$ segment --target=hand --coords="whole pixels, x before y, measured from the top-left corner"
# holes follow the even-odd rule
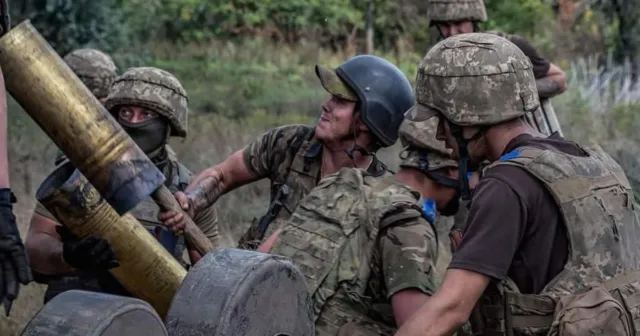
[[[84,270],[92,270],[96,271],[112,269],[121,266],[117,260],[115,253],[110,244],[107,240],[94,236],[90,236],[80,239],[76,236],[67,228],[61,225],[57,225],[56,230],[62,239],[63,245],[63,258],[66,263],[74,268]]]
[[[177,235],[183,234],[186,226],[186,219],[183,213],[179,211],[169,210],[159,214],[158,219],[162,222]],[[177,191],[174,195],[178,203],[187,215],[192,218],[194,217],[194,213],[193,208],[190,201],[184,192]]]
[[[185,215],[181,212],[176,211],[172,210],[168,210],[170,211],[163,212],[158,215],[158,219],[164,223],[166,227],[170,229],[175,235],[180,235],[184,234],[184,230],[186,226],[186,220]]]
[[[26,285],[33,280],[28,260],[16,223],[11,202],[11,192],[9,188],[0,189],[0,292],[0,301],[4,302],[7,315],[9,314],[8,308],[19,294],[20,284]]]

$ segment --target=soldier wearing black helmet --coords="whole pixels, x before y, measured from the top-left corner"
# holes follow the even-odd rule
[[[396,66],[381,58],[369,55],[361,55],[349,59],[334,70],[318,65],[315,70],[323,87],[331,96],[322,106],[322,112],[316,126],[289,125],[276,128],[267,132],[256,141],[233,154],[221,163],[201,172],[187,188],[185,193],[176,193],[177,200],[191,216],[214,203],[220,196],[240,186],[265,178],[271,179],[271,205],[267,214],[260,220],[256,220],[239,242],[241,248],[255,249],[266,238],[278,229],[283,221],[289,217],[301,199],[313,189],[323,177],[336,172],[344,167],[361,168],[378,177],[387,174],[387,167],[375,157],[374,153],[380,148],[393,145],[398,137],[398,129],[403,119],[403,114],[413,101],[413,91],[407,78]],[[172,222],[183,222],[183,216],[175,212],[166,212],[163,219]]]
[[[429,22],[431,26],[436,26],[442,39],[459,34],[477,32],[481,31],[479,23],[487,21],[487,14],[483,0],[428,0],[427,5],[427,14]],[[565,91],[567,83],[564,72],[558,67],[540,55],[536,49],[523,37],[516,35],[508,34],[498,31],[491,31],[486,33],[492,33],[506,38],[519,47],[532,63],[534,75],[536,79],[537,88],[540,98],[549,98],[559,94]]]

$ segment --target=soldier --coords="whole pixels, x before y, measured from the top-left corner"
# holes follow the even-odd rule
[[[431,26],[436,26],[442,39],[459,34],[475,32],[480,32],[479,23],[487,21],[487,14],[483,0],[428,0],[427,5],[427,15]],[[516,35],[508,35],[494,30],[492,33],[498,34],[506,38],[519,47],[530,60],[533,65],[533,70],[536,81],[538,94],[542,98],[549,98],[559,94],[565,91],[567,83],[565,74],[561,69],[544,58],[540,56],[536,49],[523,37]]]
[[[19,295],[19,283],[26,285],[32,281],[32,276],[22,240],[17,226],[12,204],[17,201],[11,190],[9,176],[9,168],[7,154],[7,115],[6,94],[4,82],[4,78],[0,72],[0,123],[0,301],[4,304],[5,312],[8,316],[13,300]]]
[[[117,68],[111,57],[101,51],[94,49],[84,48],[86,49],[77,49],[69,53],[63,57],[64,61],[101,103],[105,103],[111,85],[117,74]],[[63,152],[58,150],[54,163],[56,166],[64,162],[66,158]]]
[[[399,132],[401,140],[405,148],[401,154],[400,170],[393,176],[375,177],[360,169],[344,168],[322,180],[317,187],[302,199],[294,212],[281,229],[277,230],[257,251],[288,256],[304,274],[310,291],[315,321],[316,335],[391,335],[436,291],[438,248],[435,224],[437,207],[441,215],[452,215],[457,211],[458,199],[457,164],[451,157],[443,142],[435,140],[437,119],[422,121],[404,120]]]
[[[186,137],[187,133],[187,96],[180,82],[168,72],[156,68],[145,67],[130,69],[116,79],[105,102],[105,106],[137,144],[166,176],[167,187],[174,192],[185,189],[192,176],[185,166],[178,162],[167,149],[167,142],[170,136]],[[101,291],[123,295],[129,295],[106,270],[118,266],[117,261],[108,241],[92,236],[81,239],[75,237],[63,226],[57,224],[54,217],[45,210],[34,214],[26,243],[33,268],[39,273],[56,279],[49,281],[48,291],[45,295],[45,302],[61,292],[70,289],[83,289]],[[160,241],[160,243],[180,261],[183,257],[185,242],[182,229],[161,222],[158,217],[159,208],[150,197],[130,212]],[[199,212],[194,221],[213,243],[217,243],[218,231],[216,214],[212,206]],[[201,257],[196,251],[187,246],[192,264]]]
[[[288,218],[299,202],[309,191],[315,187],[320,179],[345,167],[355,167],[364,169],[374,176],[387,174],[387,167],[375,157],[374,153],[380,148],[392,145],[397,139],[399,126],[403,119],[403,114],[413,103],[413,91],[407,78],[397,67],[383,59],[370,55],[360,55],[346,61],[334,70],[317,65],[315,71],[323,87],[331,96],[322,106],[322,113],[316,126],[291,125],[279,127],[269,131],[256,141],[235,153],[219,164],[200,173],[183,193],[177,193],[176,198],[190,216],[211,205],[222,195],[240,186],[265,178],[271,179],[271,204],[267,213],[261,220],[255,220],[251,227],[240,240],[239,247],[255,250],[263,238],[275,231],[281,221]],[[168,222],[185,224],[182,214],[170,211],[161,215]]]
[[[639,318],[629,312],[638,310],[640,248],[637,243],[640,233],[628,180],[620,166],[598,146],[587,148],[558,137],[544,137],[524,121],[525,115],[538,107],[539,103],[531,62],[516,45],[497,35],[475,33],[455,36],[436,44],[420,63],[417,79],[416,97],[419,109],[416,114],[422,120],[434,115],[439,115],[438,138],[445,141],[459,160],[460,176],[464,175],[466,162],[491,161],[473,192],[467,223],[462,240],[454,254],[441,288],[395,335],[442,335],[451,333],[473,314],[470,320],[474,334],[509,335],[587,335],[595,331],[604,335],[630,335]]]

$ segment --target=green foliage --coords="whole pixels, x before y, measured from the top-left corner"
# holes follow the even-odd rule
[[[77,48],[91,46],[109,51],[113,50],[124,41],[124,31],[122,23],[123,17],[123,3],[119,0],[30,0],[19,5],[11,3],[11,11],[16,25],[15,18],[21,19],[29,18],[38,30],[59,54],[63,55]]]
[[[539,34],[552,19],[553,15],[552,10],[549,5],[539,0],[485,0],[486,9],[488,14],[488,20],[485,26],[489,29],[499,29],[507,32],[519,34],[528,37],[533,37]]]

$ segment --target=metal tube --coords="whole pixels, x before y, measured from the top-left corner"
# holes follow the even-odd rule
[[[27,20],[19,24],[0,38],[0,63],[5,79],[6,88],[12,96],[65,154],[69,159],[95,187],[106,200],[121,215],[130,210],[164,183],[165,177],[155,166],[59,56]]]
[[[119,216],[83,175],[69,162],[58,168],[45,180],[37,191],[36,198],[59,222],[63,224],[79,237],[93,235],[109,240],[121,265],[110,271],[125,288],[136,297],[146,301],[164,318],[179,287],[187,272],[179,263],[130,213]]]

